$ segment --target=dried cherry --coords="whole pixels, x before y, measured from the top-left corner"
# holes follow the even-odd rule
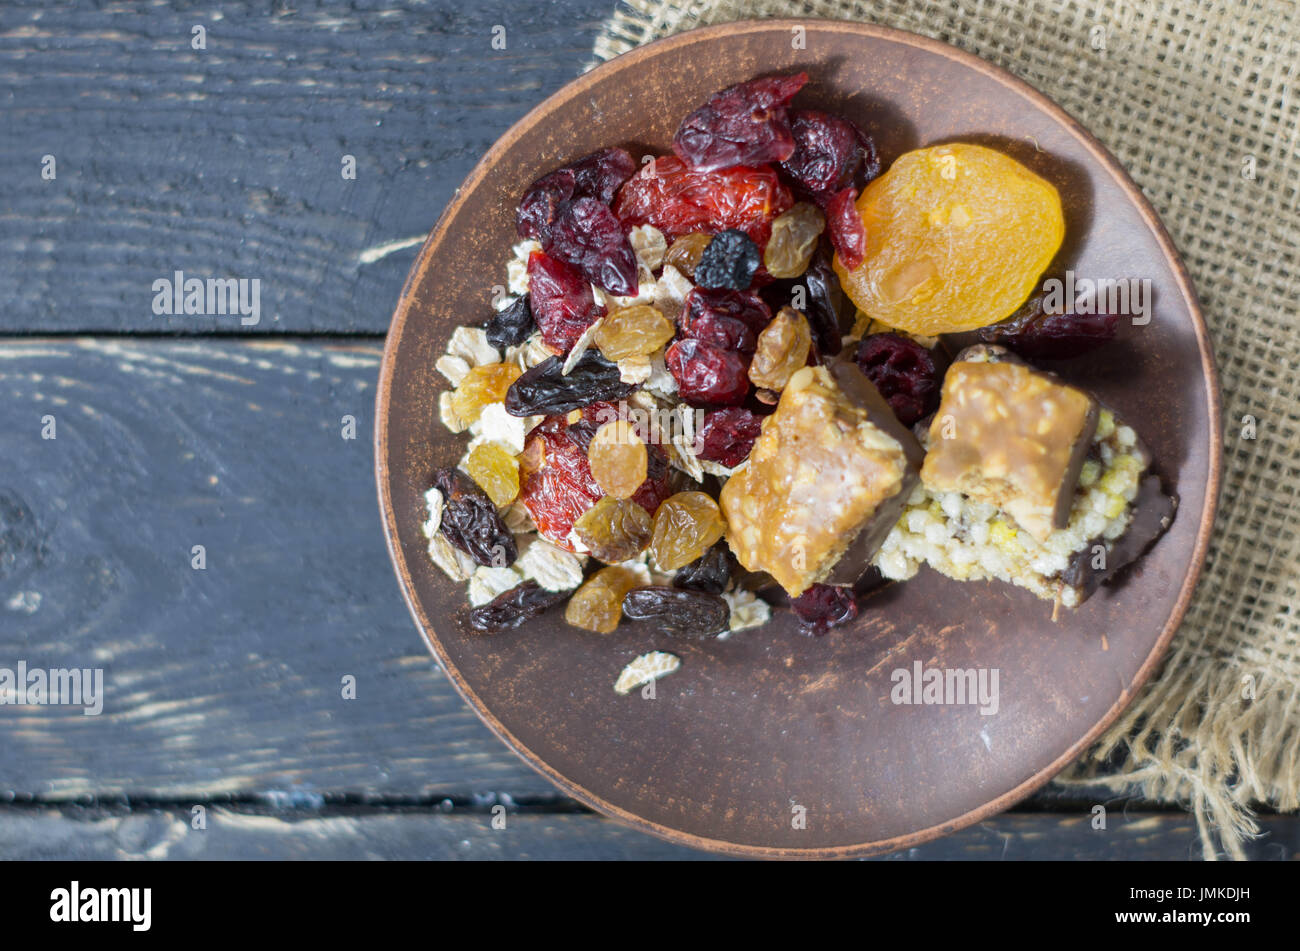
[[[542,589],[536,581],[528,580],[501,594],[488,603],[473,609],[470,613],[470,623],[475,630],[486,633],[499,633],[519,627],[526,621],[536,617],[565,600],[570,595],[568,591],[554,592]]]
[[[550,173],[534,182],[525,193],[516,212],[517,230],[521,237],[544,240],[562,203],[577,198],[591,198],[608,205],[620,186],[635,173],[636,163],[629,153],[620,148],[609,148],[595,152]]]
[[[821,204],[825,204],[833,194],[849,187],[861,187],[880,173],[880,164],[873,140],[854,123],[844,118],[816,110],[795,110],[790,112],[790,124],[795,146],[793,154],[781,163],[781,167],[808,195]]]
[[[791,99],[807,81],[807,75],[801,72],[792,75],[760,77],[727,88],[713,94],[705,104],[691,113],[682,121],[673,139],[674,153],[693,167],[704,171],[742,165],[755,165],[788,159],[795,149],[787,108]]]
[[[850,187],[835,193],[826,204],[827,230],[840,262],[848,271],[856,270],[865,259],[867,238],[864,224],[856,206],[857,190]]]
[[[693,405],[718,406],[735,405],[743,402],[749,388],[748,361],[744,355],[695,339],[687,338],[676,341],[666,352],[666,364],[678,385],[678,394],[682,400]]]
[[[696,435],[696,449],[699,457],[730,468],[737,466],[748,456],[761,430],[761,419],[748,409],[741,407],[728,407],[708,412]]]
[[[673,636],[706,637],[720,633],[728,628],[731,609],[719,594],[704,591],[655,585],[637,588],[626,593],[623,599],[623,614],[631,620],[653,620],[661,630]]]
[[[517,550],[513,535],[505,525],[488,495],[457,469],[446,467],[435,471],[431,485],[442,494],[444,502],[439,530],[452,545],[469,555],[480,566],[509,567],[517,558]]]
[[[710,171],[691,169],[677,156],[663,156],[649,163],[622,187],[612,207],[625,229],[646,224],[654,225],[671,241],[694,232],[715,232],[727,229],[741,229],[760,247],[766,244],[772,219],[793,205],[792,195],[771,167],[740,166]]]
[[[605,313],[605,307],[596,304],[590,283],[577,268],[566,262],[542,252],[530,253],[528,261],[529,294],[532,313],[547,346],[560,353],[567,353],[585,330]]]
[[[900,422],[908,427],[937,408],[940,392],[941,378],[933,356],[928,349],[910,338],[895,333],[882,333],[866,336],[859,345],[853,359],[889,404]]]
[[[622,382],[617,364],[610,362],[594,349],[587,349],[567,375],[563,374],[563,361],[558,357],[551,357],[526,371],[513,382],[506,394],[504,402],[507,413],[519,417],[564,413],[600,401],[623,399],[635,389],[635,385]]]
[[[586,280],[618,297],[636,295],[638,287],[638,268],[636,256],[618,220],[608,206],[593,198],[581,198],[561,203],[543,242],[543,251],[575,267]]]
[[[805,629],[818,636],[825,634],[830,629],[852,621],[858,614],[858,604],[852,587],[821,584],[813,584],[791,602],[792,609],[802,622]]]
[[[977,331],[982,341],[1007,347],[1023,357],[1034,359],[1065,359],[1075,357],[1097,348],[1114,339],[1118,332],[1119,315],[1066,313],[1054,314],[1044,312],[1044,295],[1041,291],[1031,296],[1010,318]]]

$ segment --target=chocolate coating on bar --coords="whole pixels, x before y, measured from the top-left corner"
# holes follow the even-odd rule
[[[1110,580],[1123,568],[1139,559],[1171,527],[1178,505],[1178,496],[1166,494],[1157,475],[1149,473],[1142,480],[1133,503],[1133,517],[1125,533],[1116,540],[1106,555],[1104,568],[1093,568],[1093,547],[1099,540],[1090,543],[1073,557],[1062,577],[1064,583],[1078,590],[1080,603],[1095,592],[1100,585]]]
[[[985,344],[962,351],[945,376],[941,404],[932,423],[930,449],[922,469],[922,479],[930,489],[961,492],[975,500],[995,504],[1013,517],[1021,527],[1040,540],[1067,524],[1079,475],[1096,429],[1100,406],[1092,396],[1020,361],[1001,348]]]

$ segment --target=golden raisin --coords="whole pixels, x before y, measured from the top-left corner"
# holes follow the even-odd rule
[[[673,324],[665,318],[659,310],[649,305],[638,305],[609,313],[597,328],[594,335],[596,345],[607,359],[617,361],[630,357],[653,353],[671,340],[675,331]]]
[[[468,474],[487,494],[494,504],[499,507],[509,504],[517,497],[520,487],[519,464],[515,457],[495,443],[485,443],[473,448],[465,464]]]
[[[700,558],[725,533],[725,522],[714,498],[703,492],[689,491],[675,494],[664,501],[655,512],[652,538],[650,543],[651,553],[658,568],[663,571],[674,571]]]
[[[806,271],[826,223],[825,216],[815,205],[801,201],[774,219],[769,240],[764,251],[764,266],[771,276],[778,279],[796,278]]]
[[[652,519],[642,506],[632,501],[606,496],[598,501],[573,523],[573,531],[577,539],[599,560],[608,564],[615,564],[634,558],[646,548],[652,536]]]
[[[896,160],[888,172],[868,184],[856,205],[867,233],[865,260],[850,272],[837,255],[834,265],[846,293],[863,313],[895,329],[927,336],[973,330],[1005,319],[1027,298],[1060,247],[1065,229],[1061,200],[1055,187],[1005,154],[982,146],[958,143],[910,151]]]
[[[695,270],[706,248],[714,235],[704,232],[695,232],[683,235],[675,240],[669,248],[664,259],[664,265],[671,265],[690,279],[694,280]]]
[[[570,598],[565,611],[565,620],[570,624],[583,629],[599,633],[611,633],[616,629],[622,614],[622,604],[625,594],[639,585],[642,581],[634,571],[623,567],[611,566],[602,569],[591,576]]]
[[[507,391],[522,372],[519,366],[513,363],[493,363],[472,367],[452,395],[452,410],[467,424],[477,421],[484,407],[490,404],[504,401]]]
[[[757,348],[748,371],[750,381],[759,388],[774,391],[782,390],[794,372],[806,365],[811,346],[811,329],[807,320],[802,313],[790,307],[783,307],[758,337]]]
[[[631,424],[624,420],[617,420],[600,425],[588,446],[588,462],[594,479],[606,494],[621,499],[631,498],[646,479],[649,452]]]

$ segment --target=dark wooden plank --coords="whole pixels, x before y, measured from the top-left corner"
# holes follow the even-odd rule
[[[488,859],[697,860],[717,856],[674,845],[589,814],[505,813],[505,828],[493,828],[491,813],[381,812],[334,811],[312,817],[243,812],[219,807],[206,809],[204,830],[193,829],[191,809],[156,809],[122,812],[0,808],[0,856],[9,859]],[[1114,817],[1105,831],[1092,829],[1085,816],[1038,814],[1001,816],[922,846],[881,858],[885,861],[934,860],[978,860],[1001,861],[1075,859],[1116,860],[1147,859],[1200,860],[1194,821],[1182,814],[1142,813]],[[1249,858],[1260,860],[1300,859],[1300,819],[1274,816],[1263,818],[1264,836],[1246,845]]]
[[[104,667],[106,704],[98,718],[67,707],[0,705],[0,790],[58,798],[113,794],[175,796],[320,791],[440,796],[501,789],[517,797],[553,795],[553,787],[506,750],[462,703],[428,655],[401,599],[383,542],[372,475],[372,406],[380,349],[375,343],[296,343],[247,340],[140,341],[73,338],[0,343],[0,667]],[[357,677],[357,700],[341,699],[341,677]],[[356,440],[341,438],[343,415],[356,416]],[[191,569],[193,545],[206,546],[206,569]],[[57,439],[42,439],[42,417],[55,416]]]
[[[0,183],[0,295],[5,301],[0,332],[164,331],[383,333],[416,247],[383,255],[384,246],[425,234],[472,165],[513,121],[582,70],[600,22],[614,0],[571,0],[539,4],[406,1],[393,4],[265,4],[232,2],[180,11],[164,3],[0,6],[0,164],[8,171]],[[153,282],[180,269],[189,276],[260,279],[261,324],[251,328],[230,317],[159,317],[152,314]],[[344,154],[356,156],[356,180],[341,177]],[[206,50],[190,48],[195,25],[206,28]],[[56,179],[42,180],[42,157],[54,155]],[[496,25],[505,27],[505,50],[491,47]]]

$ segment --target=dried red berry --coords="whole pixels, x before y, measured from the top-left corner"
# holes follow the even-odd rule
[[[687,338],[675,342],[666,352],[666,363],[678,385],[679,396],[691,405],[712,406],[736,405],[744,401],[749,389],[747,358],[737,352],[726,350],[698,340]]]
[[[517,230],[521,237],[544,240],[561,204],[574,198],[592,198],[605,204],[610,202],[620,186],[635,173],[636,163],[629,153],[619,148],[610,148],[595,152],[548,174],[535,181],[524,194],[516,213]]]
[[[807,75],[801,72],[793,75],[761,77],[732,86],[713,94],[707,102],[684,118],[674,137],[673,150],[679,157],[695,168],[705,171],[740,165],[754,165],[785,160],[793,153],[795,147],[786,106],[807,80]]]
[[[860,188],[880,173],[880,165],[874,144],[870,137],[855,124],[844,118],[815,110],[793,110],[790,114],[791,131],[795,142],[795,152],[780,166],[807,194],[820,204],[825,205],[835,193],[849,187]]]
[[[761,264],[761,256],[757,247],[745,232],[735,229],[728,229],[717,233],[706,247],[695,270],[695,283],[703,288],[745,290],[750,286]]]
[[[791,602],[792,609],[802,622],[805,629],[817,636],[825,634],[830,629],[852,621],[858,615],[858,604],[851,587],[820,584],[813,584]]]
[[[789,189],[781,183],[773,168],[740,166],[711,171],[692,170],[677,156],[663,156],[649,163],[621,189],[612,207],[625,229],[646,224],[656,226],[670,242],[685,234],[736,229],[742,230],[762,248],[770,234],[771,220],[792,206],[793,199]]]
[[[911,339],[894,333],[881,333],[867,336],[861,342],[853,359],[889,404],[900,422],[908,427],[937,408],[940,391],[940,376],[933,356],[928,349]]]
[[[604,307],[596,304],[589,282],[575,267],[543,252],[532,252],[528,260],[529,296],[532,314],[548,347],[564,355],[587,328],[605,313]]]
[[[696,436],[697,456],[730,468],[739,465],[749,454],[761,430],[761,419],[749,410],[742,407],[729,407],[708,412]]]
[[[1119,319],[1117,315],[1103,314],[1048,314],[1043,311],[1044,296],[1041,292],[1034,295],[1011,316],[1005,320],[981,329],[978,335],[982,341],[1007,347],[1023,357],[1034,359],[1067,359],[1086,353],[1114,339],[1117,334]]]
[[[686,336],[750,354],[754,351],[757,336],[771,322],[772,314],[766,303],[757,294],[721,289],[695,288],[686,295],[679,321],[681,331]]]
[[[827,228],[833,247],[847,270],[855,270],[862,264],[866,253],[866,234],[864,225],[856,207],[857,191],[853,188],[845,188],[831,197],[826,206]]]
[[[618,220],[608,206],[593,198],[581,198],[561,203],[543,242],[544,252],[574,266],[586,280],[603,288],[615,296],[630,296],[636,294],[638,287],[638,268],[636,256]]]

